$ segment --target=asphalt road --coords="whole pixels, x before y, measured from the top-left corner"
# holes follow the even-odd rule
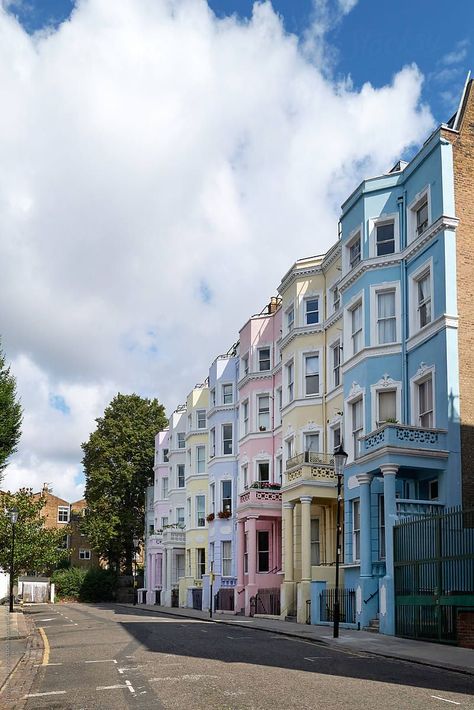
[[[46,652],[34,681],[25,703],[25,709],[76,710],[151,708],[170,710],[269,710],[349,708],[353,710],[433,710],[449,707],[474,710],[474,678],[459,673],[444,671],[402,661],[385,659],[344,649],[335,649],[319,644],[247,628],[243,618],[241,627],[168,616],[111,605],[63,604],[36,609],[35,620],[45,637]]]

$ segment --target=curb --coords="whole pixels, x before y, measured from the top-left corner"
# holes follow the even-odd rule
[[[312,643],[325,645],[329,648],[336,648],[341,651],[346,650],[352,652],[369,654],[375,656],[424,666],[436,669],[440,669],[458,673],[469,676],[474,676],[474,670],[445,663],[437,663],[415,657],[403,656],[380,652],[376,650],[356,648],[348,646],[340,646],[325,640],[312,638],[296,633],[289,633],[284,631],[271,629],[265,627],[254,625],[244,627],[246,628],[258,630],[290,638],[298,638]],[[117,602],[116,606],[122,606],[128,608],[135,608],[136,610],[162,614],[176,618],[189,618],[204,622],[217,623],[241,627],[238,623],[227,619],[209,618],[207,619],[185,614],[179,614],[162,610],[156,611],[138,605],[134,606]]]

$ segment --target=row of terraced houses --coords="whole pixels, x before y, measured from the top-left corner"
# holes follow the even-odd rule
[[[236,342],[225,354],[217,356],[202,380],[169,417],[169,427],[157,435],[153,486],[148,490],[145,541],[145,585],[143,601],[165,605],[277,615],[307,623],[330,623],[331,592],[335,584],[337,485],[333,453],[342,441],[348,457],[344,471],[341,587],[351,592],[344,599],[342,621],[363,627],[379,624],[381,632],[395,634],[394,529],[403,519],[418,520],[464,504],[466,510],[474,501],[473,469],[474,369],[473,248],[474,226],[474,87],[468,80],[456,116],[436,129],[409,163],[400,162],[386,174],[364,180],[342,205],[338,240],[326,254],[297,260],[282,278],[275,294],[261,312],[251,316],[236,335]],[[472,593],[474,580],[467,576],[459,593]]]

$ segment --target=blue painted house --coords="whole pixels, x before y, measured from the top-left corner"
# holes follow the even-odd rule
[[[341,227],[342,269],[340,286],[343,316],[344,446],[349,455],[345,471],[344,500],[344,569],[345,586],[356,590],[357,621],[364,627],[378,617],[382,633],[395,633],[394,610],[393,524],[401,518],[423,515],[461,503],[461,488],[456,245],[456,217],[452,144],[436,129],[409,164],[400,162],[387,174],[363,181],[342,206]]]
[[[209,562],[215,576],[213,583],[213,608],[234,611],[234,593],[236,582],[236,524],[235,520],[238,466],[237,461],[238,434],[237,397],[238,363],[237,344],[225,354],[218,356],[211,365],[209,372],[209,383],[210,397],[208,417],[209,437],[209,454],[208,471],[209,481],[208,508]],[[203,608],[210,608],[210,583],[209,574],[203,579]]]

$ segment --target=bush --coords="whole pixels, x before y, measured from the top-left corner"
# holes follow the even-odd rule
[[[117,586],[117,577],[114,571],[106,569],[96,568],[92,568],[87,571],[82,584],[79,595],[79,600],[89,602],[105,602],[114,600]]]
[[[61,569],[54,571],[51,577],[51,582],[55,583],[55,591],[58,598],[63,599],[67,598],[78,599],[87,573],[86,570],[79,568],[72,567],[68,569]]]
[[[59,599],[74,599],[86,602],[102,602],[114,600],[117,584],[117,579],[116,575],[113,571],[99,568],[92,568],[88,570],[75,567],[57,570],[51,575],[51,580],[55,585],[56,594]]]

